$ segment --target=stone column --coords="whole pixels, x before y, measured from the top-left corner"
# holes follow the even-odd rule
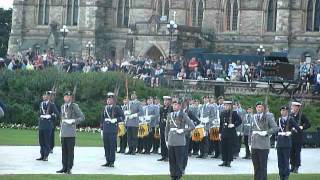
[[[289,46],[289,40],[291,31],[290,26],[290,14],[291,0],[278,0],[277,9],[276,29],[275,42],[274,51],[277,51],[288,50]]]

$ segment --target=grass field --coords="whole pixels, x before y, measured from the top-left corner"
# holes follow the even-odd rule
[[[28,130],[8,129],[0,129],[0,145],[4,145],[25,146],[30,146],[39,145],[38,142],[38,131],[36,130]],[[76,142],[76,146],[80,146],[97,147],[101,146],[102,148],[102,142],[100,134],[87,133],[83,132],[78,132],[77,135]],[[55,145],[60,146],[59,132],[57,131],[56,130],[55,137]]]
[[[0,176],[0,180],[26,180],[24,179],[40,180],[44,179],[49,180],[57,179],[57,180],[61,179],[78,180],[86,180],[91,179],[100,180],[98,179],[111,180],[166,180],[171,179],[167,176],[126,176],[104,175],[73,175],[69,176],[63,175],[6,175],[4,176]],[[211,176],[193,175],[191,176],[185,176],[181,179],[186,180],[249,180],[253,179],[252,175],[213,175]],[[290,176],[290,180],[319,180],[320,176],[319,174],[308,174],[306,175],[292,175]],[[269,175],[268,180],[278,180],[278,176],[276,175]]]

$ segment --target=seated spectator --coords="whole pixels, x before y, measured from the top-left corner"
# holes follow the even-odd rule
[[[185,71],[186,70],[182,68],[181,70],[177,75],[177,79],[181,80],[186,79],[186,75],[187,76]]]
[[[31,71],[35,70],[34,69],[34,66],[33,65],[30,61],[29,59],[27,62],[26,69],[26,70]]]
[[[212,71],[211,69],[207,69],[206,72],[205,76],[203,77],[207,80],[215,80],[216,79],[215,75]]]
[[[190,79],[195,80],[197,80],[202,77],[201,76],[200,72],[199,72],[197,67],[193,70],[195,71],[192,71],[190,75]]]
[[[152,75],[151,82],[151,87],[154,87],[154,82],[156,87],[160,86],[159,85],[159,82],[163,76],[164,71],[159,64],[158,64],[155,70],[154,75],[153,77]]]
[[[198,60],[197,62],[196,58],[193,58],[189,61],[188,66],[190,72],[191,72],[195,70],[195,67],[196,69],[199,65]]]

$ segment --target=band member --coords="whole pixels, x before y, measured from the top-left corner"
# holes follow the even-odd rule
[[[234,158],[238,158],[239,156],[239,155],[241,148],[243,133],[243,124],[241,123],[236,129],[237,134],[237,138],[235,142],[234,154]],[[240,103],[239,102],[235,102],[233,106],[233,110],[237,112],[243,123],[244,116],[245,114],[245,112],[242,108]]]
[[[219,115],[214,121],[214,125],[218,120],[219,124],[219,128],[220,126],[220,115],[224,110],[224,100],[223,96],[219,96],[218,99],[216,110],[216,114],[220,114]],[[211,158],[220,158],[221,156],[220,157],[221,147],[221,138],[220,140],[214,141],[213,144],[214,152],[214,156]]]
[[[211,127],[211,131],[213,131],[215,130],[215,132],[213,132],[218,134],[213,134],[214,136],[218,136],[216,137],[211,140],[212,144],[212,149],[213,147],[212,151],[214,151],[214,156],[210,157],[213,158],[219,158],[220,152],[220,146],[219,148],[220,144],[219,134],[220,120],[220,111],[217,105],[213,105],[214,110],[215,114],[214,119],[213,119]]]
[[[220,166],[231,167],[231,163],[233,160],[234,145],[234,141],[235,141],[237,136],[236,131],[236,127],[237,127],[242,123],[241,119],[237,113],[237,112],[232,110],[232,106],[233,102],[231,101],[224,101],[224,111],[221,113],[220,118],[220,126],[219,130],[220,134],[222,153],[222,159],[223,163],[218,166]]]
[[[75,137],[76,135],[76,125],[78,124],[85,119],[84,115],[79,107],[76,103],[72,102],[73,96],[73,94],[69,91],[64,94],[64,103],[61,107],[61,117],[60,128],[61,126],[60,133],[61,140],[62,156],[62,162],[63,168],[60,170],[56,172],[59,173],[64,173],[71,174],[71,170],[73,166],[74,156]]]
[[[210,98],[209,102],[210,106],[214,109],[215,114],[217,114],[217,108],[218,107],[216,101],[214,97],[210,97],[209,100]],[[214,149],[215,141],[210,138],[210,135],[209,138],[209,146],[208,155],[212,155],[214,151]],[[220,118],[216,118],[217,116],[220,116],[220,112],[219,115],[216,115],[215,119],[214,117],[211,127],[209,131],[209,135],[210,134],[210,130],[212,129],[214,125],[213,125],[215,120],[219,119]],[[219,128],[220,122],[220,120],[217,124],[217,128]]]
[[[290,161],[291,167],[290,171],[294,173],[298,173],[298,170],[301,165],[301,149],[303,142],[303,131],[311,127],[309,120],[301,111],[301,105],[303,105],[299,102],[292,102],[291,107],[291,112],[290,116],[294,117],[293,118],[298,124],[301,130],[300,131],[297,129],[294,130],[292,136],[292,146],[290,154]]]
[[[153,144],[152,153],[154,154],[158,154],[158,152],[160,144],[160,125],[159,127],[160,119],[160,110],[161,106],[160,101],[156,96],[154,105],[156,106],[157,110],[159,113],[158,120],[157,118],[157,123],[155,127],[154,141]]]
[[[169,113],[167,118],[167,122],[165,130],[165,138],[167,145],[168,143],[169,157],[170,175],[172,180],[179,180],[181,177],[183,173],[184,169],[184,161],[185,153],[184,155],[186,141],[185,134],[188,130],[189,133],[195,127],[193,123],[189,118],[188,115],[181,110],[181,106],[180,102],[175,101],[173,104],[173,112]]]
[[[289,109],[287,106],[283,106],[280,110],[281,116],[277,122],[279,129],[277,136],[277,142],[276,146],[277,150],[278,164],[280,180],[288,180],[289,178],[290,171],[289,170],[289,163],[290,151],[292,144],[291,136],[292,132],[291,132],[293,128],[300,131],[300,129],[296,121],[293,120],[289,115]]]
[[[163,96],[163,101],[164,99],[163,105],[160,109],[160,124],[159,122],[160,130],[160,138],[161,154],[161,158],[157,160],[160,161],[168,161],[168,150],[165,139],[165,132],[166,122],[169,112],[170,114],[173,110],[172,111],[171,101],[171,97],[169,96]]]
[[[200,142],[200,155],[196,158],[202,158],[206,159],[208,155],[209,146],[209,142],[208,138],[209,130],[210,128],[215,115],[214,114],[214,109],[209,103],[209,98],[208,96],[204,96],[203,99],[203,104],[200,108],[198,116],[201,124],[196,127],[203,127],[204,129],[204,133],[205,133],[203,138]]]
[[[144,150],[146,140],[145,139],[149,132],[143,129],[147,126],[147,123],[144,118],[144,114],[140,115],[142,116],[139,116],[139,120],[138,135],[138,143],[136,153],[140,153],[141,155],[143,152],[143,148]],[[146,104],[146,99],[141,99],[140,103],[142,108],[143,114],[145,112]]]
[[[147,101],[147,105],[144,110],[144,116],[145,120],[149,123],[149,127],[150,131],[148,135],[146,136],[144,146],[145,144],[145,150],[144,154],[150,154],[150,151],[152,147],[156,148],[156,140],[154,137],[155,131],[155,127],[159,124],[158,120],[159,120],[160,113],[158,108],[154,103],[153,97],[149,97]]]
[[[130,114],[128,116],[126,124],[127,128],[127,135],[129,150],[126,154],[129,155],[135,155],[138,143],[138,135],[139,121],[139,117],[143,115],[143,110],[141,104],[137,99],[137,96],[135,92],[133,92],[133,93],[131,96],[131,100],[129,103]]]
[[[40,104],[40,108],[39,115],[40,115],[38,123],[39,129],[39,137],[40,151],[41,157],[35,160],[44,161],[48,161],[48,157],[51,149],[50,146],[51,135],[54,123],[54,118],[58,116],[60,114],[59,113],[56,106],[51,102],[52,94],[48,91],[42,96],[43,100]]]
[[[107,104],[104,109],[102,115],[102,117],[100,123],[101,130],[103,137],[103,141],[105,153],[106,163],[101,166],[110,167],[114,167],[116,148],[117,150],[117,143],[118,123],[124,120],[124,116],[123,112],[120,107],[115,104],[115,100],[114,93],[109,92],[107,95]]]
[[[254,118],[251,127],[251,146],[252,160],[254,168],[254,180],[266,180],[267,178],[267,163],[270,146],[270,140],[269,136],[278,131],[278,128],[275,122],[274,118],[271,114],[266,112],[266,105],[261,102],[257,102],[256,105],[256,112],[257,112],[254,116]]]
[[[191,139],[189,147],[189,154],[191,155],[195,155],[197,156],[199,155],[200,143],[195,141],[191,141],[193,140]],[[200,107],[199,102],[197,99],[195,99],[190,102],[190,106],[189,108],[191,112],[193,115],[193,116],[197,117],[198,120],[199,105]],[[199,122],[195,124],[198,125],[199,125],[200,121]],[[192,154],[191,153],[191,151],[193,151]]]
[[[252,121],[253,123],[253,109],[252,107],[248,107],[247,110],[247,112],[244,117],[243,122],[243,128],[244,142],[246,154],[245,155],[243,158],[244,159],[251,159],[251,154],[249,146],[249,137]]]
[[[127,133],[126,131],[124,135],[119,137],[120,141],[120,151],[119,149],[118,153],[125,153],[125,151],[127,147]],[[127,119],[130,114],[129,106],[129,102],[128,98],[124,98],[123,100],[123,104],[122,109],[124,113],[125,119],[124,123],[126,123]]]

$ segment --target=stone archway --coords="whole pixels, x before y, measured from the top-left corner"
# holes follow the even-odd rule
[[[144,56],[155,60],[159,60],[161,55],[162,56],[164,57],[163,53],[161,52],[159,48],[154,45],[152,46],[148,49],[144,55]]]

